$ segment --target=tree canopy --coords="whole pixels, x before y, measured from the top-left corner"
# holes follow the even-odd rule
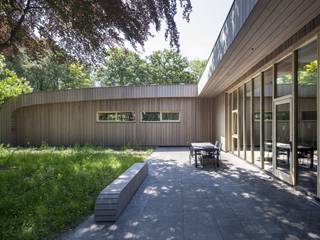
[[[93,85],[89,72],[84,65],[79,62],[71,60],[66,60],[66,59],[63,53],[58,54],[50,52],[45,56],[41,58],[34,59],[26,54],[23,50],[13,59],[9,63],[10,67],[15,70],[18,75],[28,80],[30,84],[35,91],[56,90],[72,88],[77,88],[90,87]]]
[[[188,61],[189,60],[173,50],[156,51],[142,59],[137,53],[124,49],[115,48],[117,49],[111,49],[107,51],[105,60],[101,66],[95,71],[94,80],[101,83],[102,85],[111,86],[134,85],[159,84],[178,84],[182,83],[189,84],[196,83],[202,73],[203,69],[205,66],[205,61],[200,60]]]
[[[0,3],[0,52],[10,51],[23,46],[29,49],[38,49],[58,47],[63,49],[67,53],[80,59],[93,59],[107,48],[124,44],[127,40],[133,46],[141,45],[141,47],[151,34],[153,26],[158,32],[161,28],[162,23],[166,24],[165,31],[165,38],[169,39],[170,45],[179,49],[179,33],[174,18],[180,5],[182,12],[183,18],[188,21],[192,8],[190,0],[128,0],[124,1],[116,0],[70,0],[66,1],[50,0],[2,0]]]
[[[7,68],[5,61],[4,55],[0,55],[0,106],[6,101],[10,98],[15,97],[23,93],[28,93],[32,91],[32,89],[29,84],[29,83],[26,79],[18,77],[15,72]]]

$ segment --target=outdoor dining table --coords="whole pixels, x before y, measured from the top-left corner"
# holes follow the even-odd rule
[[[201,152],[209,152],[207,153],[214,151],[218,149],[215,145],[209,142],[194,142],[196,143],[191,143],[190,150],[190,161],[192,156],[194,153],[195,161],[195,166],[197,169],[198,165],[198,156],[202,155],[201,154]]]

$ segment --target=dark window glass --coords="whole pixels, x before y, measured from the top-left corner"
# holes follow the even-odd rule
[[[290,140],[290,103],[287,103],[276,106],[276,167],[281,170],[288,173],[290,169],[291,155],[291,150],[292,146]]]
[[[142,121],[146,121],[155,122],[160,121],[160,112],[142,112]]]
[[[251,82],[249,82],[245,84],[246,91],[245,94],[245,108],[246,106],[245,113],[245,131],[246,149],[246,160],[251,161],[251,137],[250,139],[251,131],[251,127],[250,123],[251,119],[251,106],[250,108],[251,102]]]
[[[179,113],[175,112],[162,112],[162,120],[165,121],[179,121]]]
[[[135,121],[135,114],[132,112],[118,112],[117,115],[117,120],[119,121],[126,122]]]
[[[253,91],[253,104],[254,114],[255,112],[258,116],[259,115],[258,119],[253,122],[253,144],[254,162],[255,164],[261,167],[261,163],[260,144],[260,124],[261,114],[260,110],[261,110],[260,106],[261,88],[261,77],[260,75],[253,79],[254,88]]]
[[[116,121],[116,112],[99,112],[98,115],[98,120],[101,121]]]
[[[303,111],[301,115],[302,121],[316,121],[317,119],[317,112],[315,111]]]

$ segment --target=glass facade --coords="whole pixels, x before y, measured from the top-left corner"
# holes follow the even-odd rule
[[[268,171],[272,171],[272,112],[273,90],[273,72],[272,68],[263,73],[264,78],[263,93],[264,98],[263,103],[263,107],[264,111],[262,117],[263,115],[263,119],[264,123],[263,125],[264,129],[264,137],[263,141],[264,145],[264,168]]]
[[[252,145],[253,150],[254,164],[259,165],[257,166],[262,166],[261,160],[260,147],[260,131],[261,111],[260,103],[261,93],[261,77],[260,75],[253,79],[253,118],[254,116],[253,123],[253,147]]]
[[[276,97],[280,97],[292,94],[293,85],[292,70],[292,56],[290,55],[278,63],[276,65]]]
[[[272,173],[276,176],[291,184],[297,184],[316,194],[317,190],[318,153],[317,148],[317,84],[318,80],[317,41],[313,41],[294,51],[289,55],[237,88],[231,95],[232,113],[232,139],[233,153],[248,161]]]
[[[238,113],[239,121],[239,150],[240,156],[241,158],[245,158],[244,147],[244,126],[243,128],[244,120],[244,88],[243,86],[239,88],[239,109]]]
[[[276,106],[276,110],[275,114],[276,114],[276,168],[289,174],[291,159],[292,156],[291,153],[292,144],[290,134],[291,134],[290,123],[290,104],[288,103],[283,103],[285,104],[280,104]]]
[[[251,121],[252,117],[251,112],[251,82],[249,82],[245,84],[246,93],[245,94],[245,110],[246,108],[245,115],[245,139],[246,153],[246,157],[245,155],[246,160],[251,162],[252,158],[251,149]]]
[[[318,68],[317,59],[317,48],[316,41],[313,42],[298,50],[298,65],[297,69],[298,81],[298,109],[297,120],[298,124],[297,155],[297,169],[298,185],[301,185],[316,193],[317,166],[317,126],[317,72]]]
[[[238,155],[238,138],[239,134],[238,123],[238,92],[237,90],[232,93],[232,114],[232,139],[233,153],[236,155]]]

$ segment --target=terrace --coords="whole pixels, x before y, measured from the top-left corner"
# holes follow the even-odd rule
[[[149,158],[149,175],[137,192],[117,222],[100,224],[94,222],[93,215],[88,218],[74,230],[60,236],[60,239],[172,239],[320,239],[320,225],[319,221],[320,209],[319,204],[285,184],[274,179],[256,167],[244,161],[239,160],[229,153],[222,153],[222,166],[217,170],[196,169],[189,162],[189,152],[187,148],[162,147],[156,150]]]

